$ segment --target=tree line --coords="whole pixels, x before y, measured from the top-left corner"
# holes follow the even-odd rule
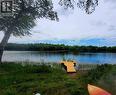
[[[105,46],[100,47],[96,46],[72,46],[61,44],[45,44],[41,43],[37,44],[16,44],[10,43],[6,45],[5,50],[9,50],[10,51],[14,50],[19,51],[52,51],[67,52],[72,52],[76,53],[81,52],[109,52],[116,53],[116,46],[109,47]]]

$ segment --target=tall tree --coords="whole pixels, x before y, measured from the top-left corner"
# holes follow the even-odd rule
[[[4,34],[4,36],[0,44],[0,63],[1,61],[4,49],[11,35],[16,36],[21,36],[30,35],[31,33],[30,34],[30,29],[35,26],[35,22],[36,18],[46,18],[52,20],[58,20],[57,13],[53,11],[53,5],[51,1],[49,0],[16,0],[15,5],[14,3],[15,8],[14,11],[14,15],[9,17],[10,16],[5,16],[1,18],[0,19],[0,32],[1,30]]]

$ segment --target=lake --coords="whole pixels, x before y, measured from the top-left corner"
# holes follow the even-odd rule
[[[77,54],[69,53],[65,53],[51,52],[47,52],[31,51],[4,51],[2,61],[5,62],[3,61],[8,62],[26,62],[24,61],[29,62],[57,62],[57,63],[61,61],[61,60],[65,58],[66,59],[72,59],[76,61],[81,64],[102,64],[107,63],[112,64],[116,64],[116,53],[81,53]]]

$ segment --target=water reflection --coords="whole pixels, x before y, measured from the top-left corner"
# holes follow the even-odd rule
[[[15,61],[22,61],[20,62],[24,61],[37,62],[58,62],[65,58],[66,59],[73,59],[77,61],[79,63],[85,63],[83,64],[88,63],[101,64],[105,63],[116,64],[116,53],[80,53],[76,54],[65,52],[47,52],[31,51],[5,51],[3,55],[3,57],[2,61],[6,61],[10,62]]]

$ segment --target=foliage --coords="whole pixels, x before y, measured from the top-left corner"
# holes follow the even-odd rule
[[[59,4],[62,6],[65,6],[63,7],[67,9],[68,8],[73,8],[73,10],[75,6],[80,7],[78,8],[84,9],[87,14],[90,14],[95,11],[96,6],[98,6],[98,0],[60,0]]]
[[[73,77],[72,77],[65,73],[59,65],[54,65],[54,68],[49,65],[46,65],[42,64],[38,66],[38,65],[25,65],[10,63],[3,63],[5,64],[0,64],[0,94],[3,95],[32,95],[35,93],[40,93],[43,95],[88,95],[87,88],[87,84],[90,83],[96,85],[97,85],[100,87],[105,88],[114,95],[115,95],[115,91],[113,86],[109,84],[105,85],[100,83],[100,81],[104,81],[105,84],[108,80],[111,79],[110,83],[113,84],[114,84],[116,69],[116,65],[102,65],[98,66],[98,68],[85,74],[80,73],[77,73],[77,76]],[[110,76],[113,74],[112,79],[109,77],[106,76]],[[107,87],[109,88],[111,89],[107,89]],[[91,79],[94,78],[95,80]],[[98,78],[95,78],[96,77]]]
[[[5,49],[6,50],[14,50],[25,51],[23,50],[30,51],[57,51],[62,53],[63,52],[71,52],[75,53],[84,52],[116,52],[116,47],[115,46],[111,47],[107,47],[105,46],[101,47],[93,46],[69,46],[61,44],[62,45],[56,44],[58,45],[50,44],[8,44]]]
[[[11,31],[14,36],[21,36],[30,35],[30,32],[31,28],[35,26],[35,20],[38,18],[46,18],[52,20],[58,20],[57,13],[53,11],[53,5],[51,1],[49,0],[15,0],[15,2],[14,7],[15,7],[14,11],[14,15],[12,16],[4,16],[1,18],[0,19],[0,31],[3,31],[5,33]]]
[[[113,94],[111,95],[115,95],[116,93],[116,91],[111,87],[115,87],[116,74],[115,76],[116,72],[116,65],[104,64],[100,65],[98,65],[96,69],[93,69],[89,71],[88,72],[87,74],[79,78],[80,83],[85,87],[88,85],[86,84],[92,84],[105,89],[111,93]],[[108,84],[109,80],[111,84]],[[110,85],[113,84],[114,84],[114,86]],[[87,90],[87,88],[84,89]],[[102,82],[104,83],[101,83]]]

